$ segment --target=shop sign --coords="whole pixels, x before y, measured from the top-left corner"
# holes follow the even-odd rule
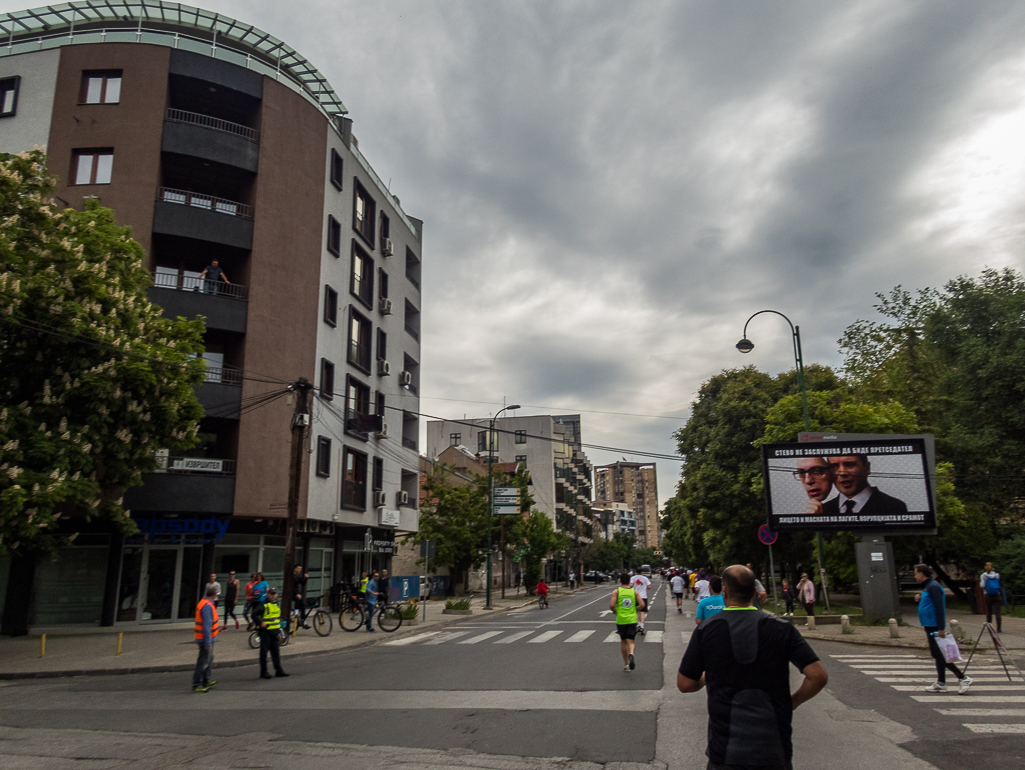
[[[389,540],[373,540],[373,550],[378,553],[385,554],[394,554],[394,542]]]
[[[177,518],[173,519],[151,518],[142,518],[134,520],[142,534],[153,536],[168,534],[178,534],[195,535],[199,534],[210,535],[217,539],[223,538],[229,527],[229,520],[211,516],[207,518]]]
[[[181,471],[219,473],[223,472],[224,461],[219,459],[191,458],[179,458],[172,462],[171,469]]]
[[[380,511],[380,526],[399,526],[400,522],[400,512],[401,511],[383,508]]]

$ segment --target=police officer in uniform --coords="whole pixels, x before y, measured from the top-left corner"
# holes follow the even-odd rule
[[[277,677],[285,677],[290,676],[281,668],[279,648],[279,630],[281,626],[281,611],[277,601],[277,589],[272,587],[267,589],[267,601],[256,605],[253,611],[252,618],[258,630],[260,641],[260,650],[259,659],[261,672],[260,677],[264,679],[272,678],[267,669],[267,656],[269,652]]]

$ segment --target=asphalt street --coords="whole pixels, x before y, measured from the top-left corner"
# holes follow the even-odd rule
[[[666,590],[656,578],[645,637],[639,637],[636,671],[623,671],[613,619],[608,610],[610,583],[553,600],[547,611],[531,605],[507,614],[476,613],[465,621],[403,638],[378,633],[374,646],[290,661],[288,679],[258,680],[256,666],[215,670],[218,685],[207,694],[190,693],[188,674],[177,673],[0,682],[0,767],[75,768],[255,767],[294,768],[337,766],[358,770],[397,767],[595,768],[593,762],[611,768],[703,768],[706,715],[704,694],[684,696],[675,690],[675,671],[694,625],[693,616],[666,610]],[[1025,682],[1008,683],[991,660],[972,665],[977,682],[968,695],[925,695],[930,661],[905,651],[822,642],[813,645],[831,674],[828,690],[794,714],[795,768],[848,770],[962,768],[974,761],[1021,767],[1025,735],[1025,704],[1003,698],[1025,699]]]

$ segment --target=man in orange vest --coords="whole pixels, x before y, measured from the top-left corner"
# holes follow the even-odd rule
[[[219,632],[219,617],[215,604],[219,589],[212,585],[206,588],[206,595],[197,605],[195,618],[194,637],[199,649],[198,657],[193,677],[192,692],[206,692],[217,683],[211,679],[211,674],[213,658],[213,646]]]

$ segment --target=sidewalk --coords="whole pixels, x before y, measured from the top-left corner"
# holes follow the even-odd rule
[[[122,628],[56,629],[46,632],[45,657],[40,657],[41,636],[0,637],[0,680],[30,678],[164,672],[194,670],[197,654],[191,622],[157,627],[151,626],[141,630],[126,630]],[[514,596],[507,593],[507,599],[492,597],[493,611],[483,611],[484,597],[475,595],[472,600],[473,615],[443,615],[445,601],[428,602],[426,622],[421,605],[417,624],[411,625],[406,620],[396,632],[370,634],[364,629],[347,633],[339,627],[337,613],[332,615],[333,631],[328,637],[318,637],[313,630],[300,629],[280,653],[283,660],[361,647],[422,632],[424,629],[464,622],[474,622],[498,612],[508,612],[528,606],[536,601],[535,597]],[[248,646],[249,633],[242,624],[241,629],[226,628],[220,632],[214,650],[214,668],[222,668],[258,664],[258,651]],[[576,592],[564,589],[552,594],[553,601]],[[116,655],[119,633],[123,634],[121,656]]]

